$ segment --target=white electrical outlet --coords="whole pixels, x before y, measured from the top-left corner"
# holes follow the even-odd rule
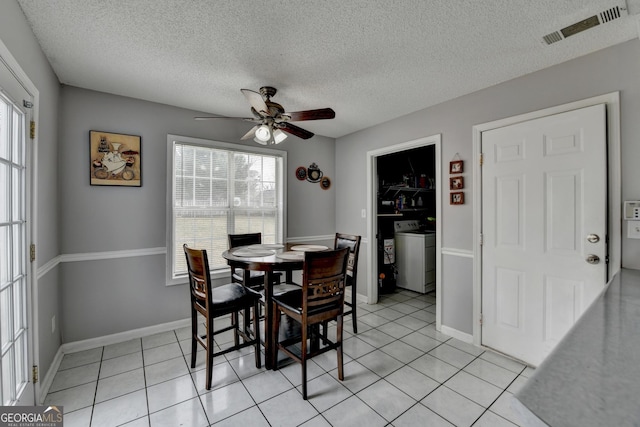
[[[366,218],[366,209],[362,209],[361,212],[361,216],[362,218]]]
[[[52,333],[54,333],[56,328],[56,318],[54,314],[51,319],[51,325]]]
[[[627,237],[631,239],[640,239],[640,221],[636,221],[632,220],[631,221],[627,221],[628,223],[628,230]]]

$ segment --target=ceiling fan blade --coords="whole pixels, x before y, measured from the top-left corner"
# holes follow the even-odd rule
[[[194,117],[195,120],[202,120],[223,119],[234,119],[239,120],[237,119],[244,120],[253,121],[256,119],[252,118],[238,117],[218,116],[197,116],[199,117]]]
[[[284,114],[291,117],[289,121],[301,121],[314,120],[331,119],[335,118],[335,112],[330,108],[325,108],[321,109],[309,110],[294,112],[288,112]]]
[[[194,117],[195,120],[204,120],[221,119],[226,119],[233,118],[235,117],[217,116],[200,116],[198,117]]]
[[[241,89],[241,91],[244,95],[250,104],[253,109],[262,115],[268,115],[269,110],[267,106],[260,93],[247,89]]]
[[[253,127],[240,139],[242,140],[246,140],[251,138],[254,137],[256,131],[260,126],[261,125],[257,125]]]
[[[298,137],[302,139],[308,139],[314,136],[314,133],[313,133],[290,123],[281,123],[278,127],[282,130],[293,135]]]
[[[217,119],[227,119],[240,120],[257,123],[260,123],[264,120],[261,118],[256,118],[238,117],[216,116],[200,116],[198,117],[194,117],[195,120],[201,121]]]

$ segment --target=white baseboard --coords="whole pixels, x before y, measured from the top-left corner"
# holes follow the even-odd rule
[[[40,395],[39,399],[42,404],[49,390],[65,354],[73,353],[86,350],[127,341],[132,339],[141,338],[146,336],[169,331],[180,328],[188,327],[192,324],[190,318],[176,321],[128,331],[90,339],[62,344],[58,349],[53,361],[46,374],[40,384]]]
[[[64,354],[61,345],[58,350],[46,374],[42,379],[40,383],[39,398],[39,402],[38,404],[42,405],[46,397],[63,358]]]
[[[442,325],[440,332],[444,334],[452,337],[461,341],[471,344],[473,344],[473,336],[470,334],[462,332],[448,326]]]
[[[65,343],[61,347],[64,354],[72,353],[127,341],[132,339],[141,338],[150,335],[185,327],[188,327],[192,324],[190,318],[166,323],[137,329],[109,335],[75,342]]]

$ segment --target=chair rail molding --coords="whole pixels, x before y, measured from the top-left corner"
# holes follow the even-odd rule
[[[474,258],[474,252],[470,250],[459,249],[455,248],[447,248],[443,247],[441,250],[442,255],[456,256],[461,257],[470,258]]]

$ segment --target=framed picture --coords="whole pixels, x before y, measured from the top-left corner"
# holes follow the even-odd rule
[[[463,171],[463,163],[462,159],[457,161],[451,161],[450,164],[450,174],[455,174],[462,173]]]
[[[459,190],[464,188],[464,179],[461,175],[456,177],[450,177],[450,190]]]
[[[118,186],[141,187],[141,136],[96,131],[92,130],[90,134],[90,185],[101,186]]]
[[[451,192],[450,195],[450,204],[453,205],[459,205],[464,204],[464,192]]]

